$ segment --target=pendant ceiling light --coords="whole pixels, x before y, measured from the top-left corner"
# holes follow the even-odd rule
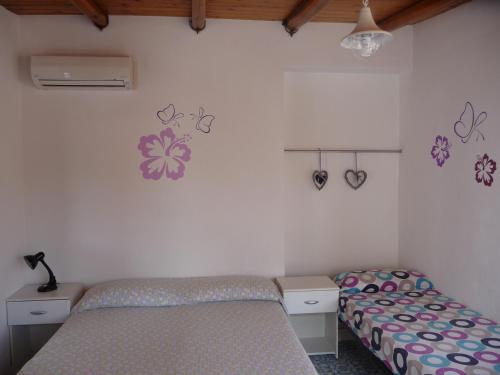
[[[355,55],[362,57],[371,57],[380,47],[380,46],[386,43],[392,39],[392,34],[379,28],[376,24],[373,18],[369,5],[368,0],[363,0],[363,6],[360,11],[357,24],[353,31],[342,40],[341,45],[343,47],[352,50]]]

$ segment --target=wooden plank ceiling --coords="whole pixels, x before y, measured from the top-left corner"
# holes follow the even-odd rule
[[[308,4],[314,0],[206,0],[206,4],[199,5],[200,1],[182,0],[0,0],[0,4],[14,13],[21,15],[58,15],[85,14],[99,27],[104,27],[108,24],[100,23],[94,9],[100,9],[103,15],[134,15],[157,16],[191,17],[194,9],[206,9],[205,18],[212,18],[259,20],[282,21],[301,8],[305,8],[309,12],[302,21],[335,22],[356,22],[361,5],[361,0],[328,0],[319,2],[312,15]],[[393,29],[424,20],[461,4],[469,0],[371,0],[370,4],[374,17],[377,22],[383,21]],[[85,13],[85,9],[92,11],[92,14]],[[193,1],[197,3],[195,8]],[[394,21],[396,14],[398,18]],[[202,29],[198,24],[197,28]]]

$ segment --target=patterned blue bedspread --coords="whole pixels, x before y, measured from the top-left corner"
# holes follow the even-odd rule
[[[430,374],[443,375],[491,375],[500,373],[500,324],[483,316],[478,312],[471,309],[434,289],[406,291],[377,291],[373,293],[359,292],[342,293],[340,300],[340,317],[372,352],[395,374],[424,375]]]

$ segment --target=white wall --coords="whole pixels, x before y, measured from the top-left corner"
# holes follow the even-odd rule
[[[18,77],[17,44],[18,36],[18,18],[0,7],[0,120],[0,242],[0,299],[1,303],[22,284],[24,265],[20,255],[24,249],[25,243],[23,158],[20,88]],[[9,347],[5,308],[1,305],[0,310],[0,373],[6,374],[9,358]]]
[[[398,262],[398,220],[399,154],[358,154],[358,168],[367,171],[368,177],[364,185],[354,192],[344,181],[345,170],[354,169],[354,154],[322,153],[322,168],[329,173],[329,180],[320,192],[313,186],[312,173],[319,168],[318,153],[286,153],[285,158],[285,265],[287,274],[333,274],[350,269],[379,266],[396,266]],[[399,76],[395,74],[378,74],[334,72],[322,73],[288,72],[285,76],[285,145],[292,148],[399,148]]]
[[[401,184],[400,197],[400,258],[403,265],[416,267],[429,274],[439,288],[495,318],[500,320],[500,293],[498,271],[500,260],[500,198],[500,169],[494,175],[496,181],[489,188],[474,181],[474,165],[477,154],[487,153],[498,162],[500,158],[500,120],[499,103],[500,81],[500,49],[495,37],[500,31],[500,3],[492,0],[471,2],[414,27],[414,73],[404,85],[407,101],[403,103],[401,141],[404,151],[400,167]],[[463,110],[466,101],[471,101],[478,112],[486,111],[489,117],[480,127],[487,140],[475,142],[475,137],[465,145],[454,133],[453,127]],[[446,135],[452,143],[451,155],[442,168],[438,167],[429,154],[436,135]]]
[[[45,250],[60,281],[92,282],[119,277],[200,275],[247,273],[277,275],[285,273],[284,206],[283,192],[284,170],[284,148],[283,72],[292,70],[323,71],[348,69],[366,72],[399,72],[411,68],[411,28],[399,31],[394,42],[372,61],[357,60],[339,46],[339,38],[350,31],[351,25],[309,24],[291,39],[277,22],[210,20],[207,29],[198,35],[189,29],[184,18],[111,17],[110,26],[100,33],[82,17],[21,17],[21,53],[24,57],[36,54],[76,54],[131,55],[137,64],[138,87],[135,91],[123,93],[89,92],[47,92],[34,89],[26,74],[22,90],[26,112],[24,119],[27,192],[27,220],[28,248]],[[202,105],[217,116],[212,133],[205,135],[194,133],[191,143],[193,154],[184,178],[175,182],[143,180],[137,167],[142,160],[137,148],[140,136],[159,132],[162,127],[155,118],[155,112],[169,103],[188,114]],[[321,266],[295,264],[293,272],[322,271]],[[385,245],[384,233],[394,239],[394,228],[390,227],[377,238]],[[44,273],[26,271],[27,280],[41,279]],[[188,123],[183,123],[182,132],[189,130]],[[378,187],[367,185],[366,190]]]
[[[25,281],[38,281],[46,277],[42,269],[33,272],[22,265],[19,254],[31,250],[44,250],[60,281],[94,282],[119,277],[201,275],[251,273],[271,275],[333,272],[356,266],[397,263],[398,231],[397,183],[399,162],[399,263],[427,271],[441,289],[498,318],[500,309],[497,272],[498,256],[499,181],[487,189],[472,180],[475,155],[485,151],[500,160],[500,131],[498,126],[499,50],[489,37],[498,34],[499,5],[493,1],[476,1],[416,26],[413,46],[411,27],[396,32],[396,39],[372,60],[358,60],[337,45],[340,38],[351,30],[351,25],[310,23],[291,39],[277,22],[210,20],[207,29],[198,35],[190,31],[184,18],[112,17],[110,26],[101,33],[82,17],[16,17],[0,11],[0,94],[2,141],[1,229],[2,245],[0,292],[4,298]],[[24,58],[36,54],[132,55],[137,65],[138,87],[129,93],[36,91],[29,81],[27,65],[22,66],[23,115],[21,120],[17,74],[17,47]],[[143,180],[138,168],[142,160],[137,148],[139,137],[162,130],[154,112],[171,102],[187,114],[202,105],[217,116],[211,135],[194,134],[189,146],[194,150],[183,180]],[[348,189],[340,176],[353,163],[350,155],[325,156],[324,165],[330,172],[330,181],[321,193],[310,186],[310,174],[317,166],[317,155],[284,155],[283,146],[398,147],[398,90],[401,94],[401,145],[404,150],[401,161],[394,155],[359,156],[360,167],[368,171],[368,183],[357,192]],[[370,98],[370,111],[355,111],[351,106],[328,106],[334,84],[350,88],[354,72],[362,84],[366,79],[384,87],[381,97],[373,97],[374,89],[361,94]],[[462,145],[451,129],[468,99],[481,110],[488,110],[488,120],[482,125],[487,141]],[[443,168],[436,167],[428,153],[437,134],[449,135],[453,143],[452,156]],[[311,95],[325,94],[321,108],[313,108],[311,98],[300,92],[311,84]],[[6,361],[4,317],[0,311],[1,361]],[[23,167],[26,181],[27,239],[25,244],[23,205]],[[365,121],[374,110],[378,114],[376,123]],[[193,131],[189,122],[184,122],[181,131]],[[340,121],[325,121],[333,113]],[[298,101],[309,105],[301,112]]]

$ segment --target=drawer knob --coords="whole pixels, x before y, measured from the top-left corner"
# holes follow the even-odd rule
[[[303,302],[306,304],[309,305],[314,305],[319,303],[319,301],[317,300],[308,300]]]
[[[32,315],[37,315],[35,316],[43,315],[47,313],[47,311],[40,310],[38,311],[33,311],[29,313]]]

